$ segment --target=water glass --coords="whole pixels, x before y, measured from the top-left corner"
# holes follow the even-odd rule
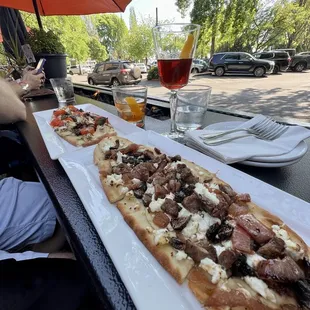
[[[190,130],[194,130],[203,128],[206,116],[208,104],[210,99],[211,93],[212,88],[208,86],[196,85],[189,85],[178,91],[177,96],[177,103],[175,115],[175,122],[177,131],[183,133]]]
[[[61,105],[75,104],[74,91],[73,84],[71,78],[69,77],[65,77],[67,78],[54,78],[50,79],[50,81],[52,85],[54,91],[60,104]]]
[[[112,90],[114,101],[114,103],[118,113],[118,116],[127,121],[132,123],[141,128],[144,128],[145,124],[144,119],[145,121],[145,116],[147,97],[147,88],[143,86],[137,86],[131,85],[133,86],[121,86],[113,87]]]

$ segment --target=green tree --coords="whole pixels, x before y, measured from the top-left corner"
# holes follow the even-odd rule
[[[129,26],[130,30],[133,30],[136,26],[137,28],[137,20],[134,8],[132,6],[130,9],[129,22]]]
[[[131,24],[132,26],[129,33],[128,38],[128,52],[131,58],[135,60],[143,61],[147,62],[147,58],[154,54],[154,50],[153,39],[152,34],[153,20],[149,18],[140,22],[136,22],[135,13],[133,7],[130,13],[131,13]]]
[[[106,48],[111,58],[117,59],[121,59],[127,57],[127,45],[128,29],[123,19],[115,14],[101,14],[103,15],[98,15],[94,17],[95,24],[97,29],[99,38],[101,42]]]
[[[108,58],[108,54],[105,47],[102,45],[96,37],[92,37],[89,41],[88,45],[89,49],[90,58],[93,60],[95,60],[98,62],[106,60]]]
[[[49,16],[45,17],[41,17],[44,30],[51,30],[60,37],[61,41],[65,47],[66,52],[70,58],[73,58],[80,62],[86,60],[89,56],[89,52],[88,43],[89,37],[86,25],[83,19],[79,16]],[[22,15],[26,25],[31,28],[38,28],[38,27],[35,15],[33,14],[22,12]]]

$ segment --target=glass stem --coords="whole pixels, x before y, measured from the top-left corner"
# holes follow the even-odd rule
[[[170,105],[171,123],[171,133],[177,132],[176,131],[175,118],[176,114],[177,104],[177,91],[175,90],[171,90],[170,101]]]

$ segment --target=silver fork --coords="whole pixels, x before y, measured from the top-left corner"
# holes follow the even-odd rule
[[[253,130],[253,126],[250,130],[248,134],[242,135],[235,137],[226,138],[222,139],[218,139],[202,138],[204,144],[212,146],[223,144],[238,139],[251,136],[255,136],[256,138],[264,140],[271,141],[276,139],[282,135],[287,131],[289,127],[284,125],[279,124],[269,119],[272,122],[265,123],[264,128],[260,127],[257,131],[257,128]]]
[[[259,131],[272,122],[273,122],[272,119],[267,117],[261,121],[248,128],[241,128],[223,131],[218,133],[212,134],[205,134],[201,136],[201,139],[206,139],[222,137],[222,136],[233,133],[242,131],[246,131],[253,134],[257,131]]]

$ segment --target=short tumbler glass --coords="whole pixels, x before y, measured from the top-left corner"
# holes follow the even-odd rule
[[[50,81],[52,85],[54,91],[61,106],[62,105],[66,105],[73,104],[75,103],[74,90],[72,81],[70,77],[66,77],[68,78],[54,78],[50,79]]]
[[[121,86],[113,87],[112,90],[114,101],[114,103],[118,113],[118,116],[127,121],[134,124],[139,127],[144,128],[145,124],[144,122],[145,118],[146,105],[147,99],[147,88],[143,86],[136,86]]]
[[[197,85],[193,85],[191,84],[178,91],[177,96],[177,103],[175,119],[176,128],[178,132],[183,133],[187,131],[194,130],[202,128],[205,122],[207,109],[211,94],[211,87],[207,86]]]

